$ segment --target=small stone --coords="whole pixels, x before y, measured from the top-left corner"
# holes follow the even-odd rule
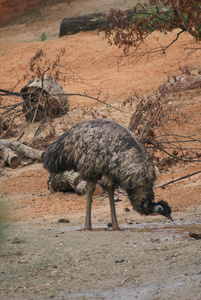
[[[68,219],[62,218],[57,221],[60,223],[70,223],[70,221]]]
[[[191,237],[197,240],[201,239],[201,233],[189,233],[190,237]]]
[[[127,224],[132,225],[134,223],[131,221],[127,221]]]
[[[117,198],[113,201],[117,202],[121,202],[122,200],[118,198]]]
[[[120,259],[122,260],[116,260],[115,263],[122,263],[126,260],[124,259]]]
[[[108,222],[107,226],[110,227],[112,227],[112,222]]]
[[[14,238],[14,240],[10,243],[15,244],[20,244],[25,243],[25,240],[24,239],[16,238],[18,237]]]

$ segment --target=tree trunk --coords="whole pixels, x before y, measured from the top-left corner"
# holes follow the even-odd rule
[[[59,83],[54,81],[47,75],[45,75],[43,81],[37,78],[31,80],[22,88],[20,92],[21,96],[25,101],[24,101],[22,110],[25,116],[27,121],[33,121],[35,122],[43,120],[45,115],[54,117],[62,115],[67,113],[69,109],[69,105],[68,98],[65,91]]]

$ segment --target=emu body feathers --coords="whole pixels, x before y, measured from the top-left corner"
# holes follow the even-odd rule
[[[96,182],[101,179],[101,185],[108,191],[111,209],[112,225],[114,229],[118,229],[118,224],[116,216],[114,200],[114,194],[115,186],[118,185],[127,192],[131,203],[134,209],[143,214],[159,213],[171,219],[171,210],[167,203],[163,201],[156,203],[153,202],[154,198],[153,185],[157,175],[156,169],[149,155],[145,149],[136,138],[133,133],[118,123],[105,119],[96,119],[80,123],[72,127],[48,147],[44,154],[44,167],[51,173],[55,173],[73,169],[79,172],[81,177],[87,181],[87,208],[85,228],[91,228],[91,208],[92,198]]]

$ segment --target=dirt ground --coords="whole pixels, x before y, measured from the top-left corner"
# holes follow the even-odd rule
[[[0,217],[2,221],[0,231],[0,299],[159,299],[200,299],[201,289],[201,241],[194,238],[189,234],[201,232],[201,173],[167,186],[163,189],[155,189],[156,199],[166,200],[172,208],[174,223],[159,216],[142,217],[132,210],[128,199],[124,193],[116,193],[116,205],[118,221],[122,230],[117,232],[107,229],[107,224],[110,220],[109,200],[97,190],[93,203],[92,216],[93,232],[86,232],[82,230],[84,224],[86,203],[85,196],[79,196],[73,193],[57,193],[51,194],[47,187],[48,172],[44,170],[40,162],[13,169],[5,167],[0,178]],[[170,76],[181,75],[181,69],[188,67],[194,75],[201,71],[201,57],[198,51],[189,56],[185,46],[195,43],[188,34],[184,34],[173,46],[168,49],[166,55],[154,57],[149,61],[145,58],[136,64],[134,58],[118,61],[122,51],[114,46],[109,46],[103,35],[96,32],[79,33],[59,39],[59,26],[62,18],[94,12],[106,11],[111,7],[129,8],[134,1],[76,1],[63,2],[34,12],[0,28],[0,73],[1,89],[11,89],[17,84],[15,91],[19,91],[26,82],[21,80],[28,67],[29,60],[39,48],[44,50],[51,58],[56,56],[61,48],[65,48],[67,54],[62,63],[70,69],[69,80],[61,84],[68,93],[85,93],[103,100],[107,99],[107,103],[124,111],[113,109],[91,99],[74,96],[69,97],[70,111],[67,115],[54,121],[54,127],[57,134],[61,134],[65,129],[80,121],[94,117],[106,116],[128,126],[133,107],[122,107],[122,102],[136,92],[140,95],[152,94]],[[189,121],[188,125],[181,128],[184,135],[194,131],[196,137],[200,139],[201,119],[201,89],[182,91],[177,101],[187,115]],[[181,162],[162,170],[157,185],[178,177],[200,170],[200,163],[188,163]],[[149,43],[142,46],[144,51],[161,43],[168,42],[176,36],[176,31],[166,36],[155,32],[149,39]],[[25,133],[24,141],[31,139],[38,125],[34,124],[30,132]],[[42,31],[47,33],[47,41],[41,43],[40,38]],[[69,223],[58,223],[61,218],[69,219]],[[49,129],[47,124],[44,129],[45,135]],[[21,119],[19,126],[25,121]]]

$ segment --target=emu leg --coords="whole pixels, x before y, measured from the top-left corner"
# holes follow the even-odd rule
[[[95,188],[96,183],[92,182],[87,182],[86,186],[87,202],[86,216],[85,223],[85,229],[89,229],[90,230],[92,228],[91,223],[91,211],[92,199]]]
[[[111,213],[112,224],[112,228],[115,230],[119,230],[120,229],[118,223],[116,215],[116,212],[114,198],[114,192],[115,188],[113,186],[109,188],[108,191],[110,203]]]

